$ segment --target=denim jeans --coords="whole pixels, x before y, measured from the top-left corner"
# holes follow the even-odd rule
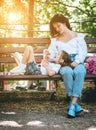
[[[69,66],[63,67],[60,69],[60,73],[62,76],[64,83],[67,93],[68,96],[80,97],[81,95],[83,85],[84,81],[84,78],[86,74],[86,70],[83,64],[79,64],[73,69],[70,67]]]

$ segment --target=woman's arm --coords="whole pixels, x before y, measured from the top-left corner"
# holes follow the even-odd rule
[[[77,42],[78,51],[78,55],[76,57],[75,62],[79,64],[79,63],[83,63],[87,55],[87,47],[86,43],[84,39],[84,35],[82,34],[77,40],[78,44]]]
[[[56,56],[58,49],[57,51],[56,44],[56,39],[55,38],[51,38],[51,42],[48,48],[49,52],[50,52],[49,61],[54,61],[54,57]]]

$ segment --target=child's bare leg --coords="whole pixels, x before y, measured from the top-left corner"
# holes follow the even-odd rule
[[[29,63],[33,61],[35,62],[34,54],[33,47],[31,46],[27,46],[27,47],[24,52],[24,57],[23,55],[22,63],[25,64]],[[27,83],[27,88],[29,89],[33,82],[28,80]]]
[[[17,64],[18,65],[23,64],[21,63],[26,64],[30,62],[35,61],[34,56],[33,48],[31,46],[27,46],[25,49],[23,57],[20,53],[17,52],[11,55],[14,57]],[[33,82],[29,80],[27,80],[27,88],[29,89]]]
[[[22,56],[23,57],[19,52],[14,52],[16,53],[12,53],[12,57],[13,56],[15,60],[17,65],[21,65],[20,64],[22,60]]]
[[[25,64],[29,63],[33,61],[35,62],[34,54],[33,47],[31,46],[27,46],[24,52],[24,57],[23,55],[22,63]]]

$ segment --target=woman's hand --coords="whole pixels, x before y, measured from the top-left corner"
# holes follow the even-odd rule
[[[74,68],[79,64],[76,62],[72,62],[71,65],[72,68]]]

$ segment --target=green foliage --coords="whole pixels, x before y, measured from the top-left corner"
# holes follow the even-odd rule
[[[44,0],[39,1],[40,0],[38,0],[36,1],[35,2],[35,8],[34,6],[35,9],[34,14],[35,18],[35,22],[44,23],[49,23],[51,18],[54,14],[59,12],[63,13],[63,14],[68,16],[69,15],[67,9],[64,5],[59,3],[61,0],[56,0],[58,1],[53,0],[49,1],[50,0],[46,0],[44,3]]]
[[[70,3],[65,5],[69,5],[67,7],[71,10],[70,13],[71,18],[70,20],[74,22],[74,31],[84,32],[88,35],[86,36],[96,37],[96,31],[95,29],[96,23],[95,19],[96,21],[96,9],[94,5],[95,2],[96,4],[96,1],[94,0],[93,0],[93,4],[92,1],[88,0],[78,0],[80,1],[76,1],[72,2],[72,6],[73,5],[72,7]],[[77,2],[77,6],[76,4]]]
[[[66,0],[68,1],[62,0],[34,0],[34,18],[32,19],[34,24],[33,26],[34,27],[29,30],[32,33],[35,29],[36,33],[35,31],[33,35],[35,37],[49,37],[50,35],[48,31],[49,31],[49,27],[48,27],[51,17],[56,13],[61,13],[68,17],[70,21],[72,27],[74,31],[83,32],[84,32],[88,35],[86,36],[96,37],[95,27],[96,25],[96,0]],[[32,15],[32,14],[29,15],[29,6],[30,0],[10,0],[10,2],[2,0],[0,2],[0,37],[24,37],[28,36],[28,32],[27,29],[29,29],[28,26],[28,24],[29,16]],[[42,28],[43,24],[46,27]],[[12,17],[13,19],[9,18]],[[44,31],[42,32],[39,31]]]

